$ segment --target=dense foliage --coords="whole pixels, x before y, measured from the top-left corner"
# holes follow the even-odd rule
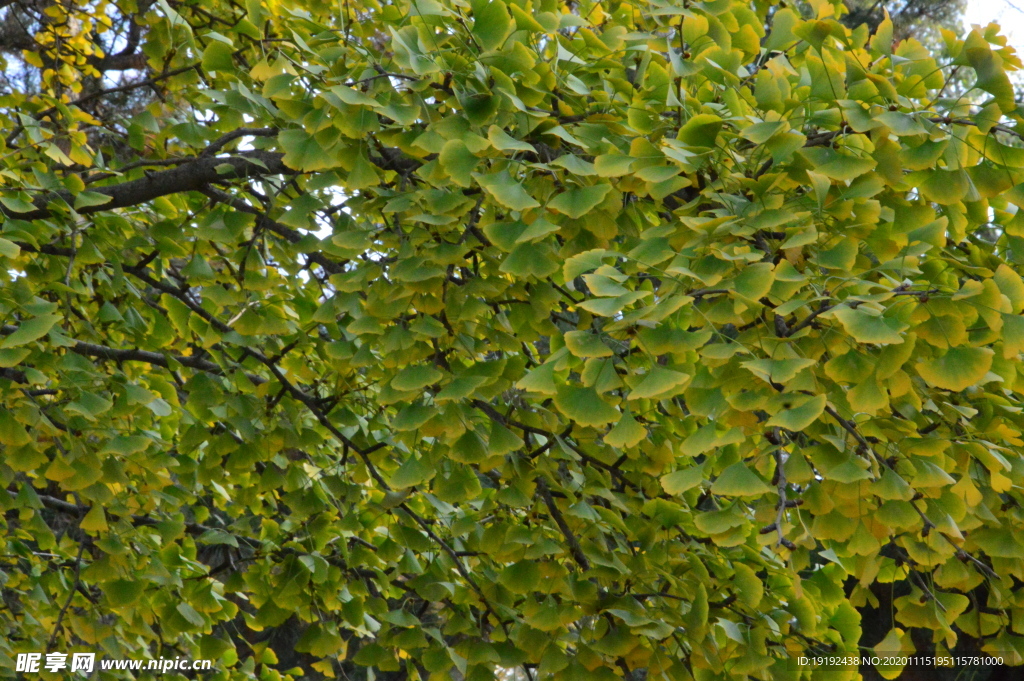
[[[662,679],[826,678],[794,658],[811,653],[994,653],[1011,665],[1024,663],[1024,390],[1017,374],[1024,343],[1024,121],[1007,74],[1022,65],[992,25],[930,52],[914,39],[894,40],[892,21],[847,28],[842,1],[648,0],[395,0],[389,2],[71,0],[15,6],[37,23],[0,98],[0,482],[0,676],[13,676],[16,652],[85,651],[112,657],[214,657],[219,679],[396,678]],[[897,677],[900,667],[847,668],[827,678]],[[970,90],[950,96],[952,74],[969,75]]]

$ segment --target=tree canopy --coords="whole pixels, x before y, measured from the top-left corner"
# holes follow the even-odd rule
[[[917,678],[920,669],[800,666],[799,656],[869,653],[998,655],[1008,666],[1024,663],[1024,382],[1018,375],[1024,338],[1024,117],[1007,74],[1023,66],[994,25],[943,38],[939,49],[895,38],[892,20],[848,28],[842,1],[703,0],[339,0],[6,1],[7,17],[31,17],[0,89],[0,508],[0,676],[13,677],[15,653],[49,651],[216,659],[215,679],[524,679],[675,680]],[[969,75],[966,93],[946,88],[955,73]]]

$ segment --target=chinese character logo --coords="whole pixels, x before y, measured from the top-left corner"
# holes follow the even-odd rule
[[[40,667],[41,653],[18,653],[16,661],[16,671],[29,673],[38,672]]]
[[[75,653],[72,655],[71,672],[80,671],[87,673],[91,673],[93,671],[95,662],[95,653]]]

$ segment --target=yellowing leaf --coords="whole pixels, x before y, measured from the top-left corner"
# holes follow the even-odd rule
[[[604,438],[604,442],[610,446],[618,448],[628,448],[635,447],[647,437],[648,433],[646,428],[637,422],[631,413],[627,411],[622,416],[618,422],[609,432]]]
[[[441,372],[432,366],[424,364],[407,367],[399,372],[391,381],[391,385],[394,389],[404,391],[417,390],[423,388],[428,385],[438,382],[443,376]]]
[[[86,514],[79,523],[81,529],[90,532],[105,532],[108,528],[105,513],[101,505],[95,504]]]
[[[741,365],[755,375],[765,381],[783,384],[791,380],[802,370],[816,364],[815,360],[807,358],[795,358],[791,359],[761,359],[742,362]]]
[[[613,355],[612,350],[596,335],[588,331],[579,330],[575,331],[567,332],[564,337],[566,346],[573,355],[583,358],[598,357],[608,357]]]
[[[955,391],[960,391],[981,381],[991,368],[994,351],[987,348],[956,347],[949,349],[942,357],[918,363],[916,367],[918,373],[930,386]]]
[[[779,426],[795,432],[803,431],[823,413],[826,402],[826,395],[820,395],[803,400],[793,395],[784,395],[776,398],[776,400],[792,400],[800,403],[790,406],[786,406],[767,421],[766,426]]]
[[[666,398],[679,393],[689,381],[691,377],[684,373],[656,365],[651,370],[630,392],[628,398],[630,400],[649,398]]]

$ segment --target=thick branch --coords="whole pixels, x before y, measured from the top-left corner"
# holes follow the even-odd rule
[[[103,204],[84,207],[78,210],[78,214],[87,214],[143,204],[160,197],[190,191],[197,191],[211,183],[240,178],[287,174],[293,172],[283,164],[281,153],[258,150],[240,152],[231,157],[202,156],[175,168],[148,174],[144,177],[119,184],[95,188],[91,191],[109,196],[111,200]],[[24,220],[43,219],[52,216],[52,211],[47,206],[52,202],[61,201],[73,206],[74,195],[64,190],[39,197],[34,202],[35,210],[20,213],[9,208],[3,209],[7,216]]]

